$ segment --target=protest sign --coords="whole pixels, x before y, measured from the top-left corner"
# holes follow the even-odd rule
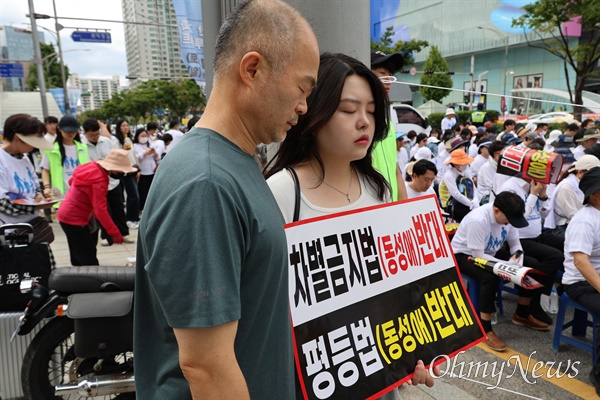
[[[505,148],[501,154],[498,161],[497,172],[505,175],[514,176],[525,179],[532,179],[542,183],[556,183],[560,176],[563,163],[562,155],[555,153],[548,153],[541,150],[536,150],[524,147],[511,146]]]
[[[325,399],[376,398],[411,378],[418,359],[429,365],[438,354],[452,356],[484,340],[484,333],[461,282],[436,197],[432,195],[425,197],[302,221],[286,225],[289,260],[289,300],[293,329],[296,364],[304,399]]]
[[[470,257],[476,266],[489,271],[504,279],[520,286],[526,289],[537,289],[542,287],[543,285],[528,275],[533,272],[536,273],[541,274],[541,272],[529,267],[525,267],[517,265],[512,265],[500,262],[496,262],[482,258]]]

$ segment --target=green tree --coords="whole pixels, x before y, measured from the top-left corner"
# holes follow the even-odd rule
[[[44,77],[47,89],[54,88],[59,88],[63,87],[62,82],[60,65],[57,51],[53,44],[48,44],[40,43],[41,52],[43,64]],[[26,86],[29,91],[36,91],[39,87],[36,65],[31,64],[26,79]],[[66,64],[65,66],[65,79],[68,79],[69,75],[69,70]]]
[[[398,53],[402,54],[405,66],[413,65],[415,60],[413,56],[414,52],[418,52],[429,46],[429,42],[422,40],[412,40],[407,42],[399,41],[394,44],[391,39],[394,34],[393,27],[388,27],[378,42],[371,41],[371,49],[381,51],[387,54]]]
[[[563,60],[564,71],[571,102],[575,104],[583,104],[582,93],[586,80],[591,77],[598,75],[599,71],[595,68],[600,58],[600,29],[600,10],[597,0],[540,0],[522,7],[527,12],[519,18],[513,20],[513,26],[526,28],[531,28],[531,33],[525,33],[529,46],[543,49]],[[562,28],[564,23],[568,22],[576,17],[581,17],[580,22],[582,26],[582,34],[577,43],[577,38],[566,36]],[[573,68],[576,75],[573,90],[569,77],[569,67]],[[582,107],[575,107],[576,119],[581,117]],[[551,37],[542,37],[543,33]]]
[[[423,67],[424,71],[439,72],[446,72],[450,70],[445,59],[441,54],[437,46],[432,46],[428,57],[425,62]],[[449,88],[452,88],[453,84],[451,77],[445,74],[425,74],[421,76],[420,82],[422,85],[426,85]],[[451,92],[445,89],[424,87],[420,87],[420,91],[423,97],[428,100],[434,100],[439,102]]]

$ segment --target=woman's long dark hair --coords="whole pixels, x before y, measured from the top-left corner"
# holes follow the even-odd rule
[[[124,119],[120,119],[116,122],[115,129],[115,135],[119,141],[122,147],[124,145],[125,137],[122,132],[121,129],[121,125],[126,122],[128,122]]]
[[[355,75],[365,79],[371,88],[375,104],[375,128],[373,140],[367,151],[366,156],[362,159],[350,162],[352,166],[366,177],[371,186],[376,189],[378,198],[382,201],[389,187],[384,177],[372,167],[371,156],[373,145],[387,136],[389,127],[389,103],[387,94],[383,85],[375,74],[367,67],[358,60],[343,54],[321,53],[318,75],[318,83],[307,99],[308,110],[306,114],[299,117],[298,124],[289,130],[276,155],[273,166],[269,170],[269,164],[265,169],[265,177],[268,178],[288,166],[293,166],[307,161],[313,157],[318,161],[323,172],[321,183],[325,177],[324,165],[317,149],[315,137],[337,111],[346,79],[350,76]]]
[[[66,158],[66,153],[65,148],[63,143],[64,139],[63,134],[60,128],[56,129],[56,137],[55,142],[58,143],[59,149],[61,156],[61,165],[65,166],[64,165]],[[81,142],[81,140],[79,132],[78,131],[73,140],[77,142]]]

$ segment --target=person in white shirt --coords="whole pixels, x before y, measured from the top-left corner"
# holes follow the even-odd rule
[[[138,182],[138,189],[140,200],[140,211],[143,211],[146,200],[154,177],[155,172],[160,156],[154,147],[150,146],[148,132],[143,128],[136,129],[136,132],[133,141],[134,148],[140,170],[140,174]]]
[[[406,182],[407,195],[409,199],[412,198],[419,197],[431,194],[436,194],[432,184],[436,181],[437,169],[434,163],[428,160],[423,159],[418,161],[413,164],[411,174],[412,179],[410,182]]]
[[[473,162],[470,166],[471,167],[471,171],[474,177],[478,176],[479,171],[482,166],[488,161],[489,157],[489,147],[492,143],[489,141],[483,141],[477,145],[478,151]]]
[[[531,312],[536,321],[513,318],[515,324],[527,326],[539,330],[540,322],[545,326],[546,331],[553,320],[544,312],[539,303],[541,294],[550,295],[557,271],[563,269],[563,253],[564,239],[554,235],[547,231],[542,231],[542,218],[546,218],[549,214],[550,203],[546,191],[547,185],[533,180],[525,180],[515,177],[511,177],[500,187],[500,192],[513,192],[520,196],[525,202],[525,217],[529,223],[527,227],[519,229],[519,237],[525,253],[539,262],[541,270],[546,274],[538,280],[545,286],[541,292],[530,291],[531,301]],[[517,311],[517,316],[526,317],[525,315]]]
[[[44,120],[44,124],[46,128],[46,132],[44,136],[50,143],[54,143],[56,139],[58,120],[56,117],[52,116],[47,116]]]
[[[452,108],[448,108],[445,113],[445,117],[442,119],[441,124],[441,128],[442,132],[444,132],[448,129],[452,129],[452,128],[456,123],[456,113],[454,109]]]
[[[389,187],[384,178],[372,167],[370,154],[374,143],[384,138],[388,132],[388,122],[386,117],[387,95],[377,77],[362,63],[346,55],[325,53],[321,55],[317,84],[307,99],[308,112],[298,119],[298,124],[291,127],[280,147],[273,166],[266,174],[267,183],[275,198],[286,223],[294,222],[294,211],[298,211],[298,220],[341,212],[372,205],[390,202]],[[433,380],[419,360],[412,383],[425,383],[429,386],[433,385]],[[299,184],[299,193],[297,193],[292,174],[296,174]],[[296,196],[300,196],[299,210],[295,208]]]
[[[580,158],[585,154],[585,150],[588,149],[597,143],[600,137],[600,133],[595,129],[589,129],[584,131],[581,137],[575,137],[574,139],[579,145],[573,150],[573,154],[576,160]]]
[[[506,350],[506,346],[493,331],[491,321],[492,314],[496,311],[495,306],[495,300],[500,278],[493,273],[475,265],[471,257],[484,259],[497,262],[504,262],[515,265],[532,264],[531,260],[518,253],[523,251],[518,236],[517,228],[527,226],[527,221],[524,217],[525,207],[523,200],[516,194],[509,192],[498,194],[493,204],[487,204],[469,213],[462,221],[451,242],[457,264],[461,272],[478,281],[480,285],[479,304],[480,319],[483,327],[488,337],[484,343],[493,350],[501,352]],[[521,294],[526,289],[519,289],[519,302],[528,303],[528,298],[521,298]],[[510,253],[502,248],[507,242]]]
[[[600,166],[600,160],[594,156],[586,154],[577,160],[562,176],[551,198],[551,214],[545,219],[544,228],[550,229],[553,234],[564,238],[565,233],[567,226],[577,211],[579,211],[583,206],[584,195],[578,186],[584,173],[593,168]]]
[[[409,147],[410,139],[407,137],[405,132],[396,132],[397,161],[398,166],[402,172],[402,176],[404,176],[406,172],[406,167],[408,163],[410,158],[409,151]]]
[[[170,134],[173,138],[171,142],[167,147],[166,150],[167,152],[173,148],[181,139],[184,135],[179,129],[179,123],[178,119],[174,118],[169,123],[169,128],[170,128],[166,133]]]
[[[418,150],[425,147],[427,143],[427,139],[428,139],[427,135],[423,133],[421,133],[417,135],[415,145],[412,146],[410,150],[410,157],[412,158]]]
[[[460,148],[451,152],[450,158],[445,162],[449,167],[443,178],[439,189],[442,206],[450,215],[455,221],[460,222],[469,211],[475,208],[479,207],[479,201],[475,189],[474,184],[469,175],[468,166],[474,159],[467,156],[466,152]]]
[[[565,257],[564,267],[565,271],[562,280],[566,294],[574,300],[600,315],[600,237],[598,233],[600,229],[600,168],[596,167],[589,170],[584,174],[579,183],[579,189],[584,193],[583,208],[578,211],[568,225],[564,249]],[[592,370],[589,375],[590,380],[595,388],[596,392],[600,397],[600,359],[596,359]],[[596,341],[596,354],[600,357],[600,341]],[[595,336],[600,335],[600,326],[595,325]]]
[[[490,201],[491,194],[494,189],[494,184],[497,173],[497,163],[502,152],[506,145],[503,141],[495,141],[490,144],[488,151],[490,156],[487,160],[487,162],[482,165],[478,172],[477,186],[478,196],[479,196],[481,205],[486,204]],[[509,179],[507,175],[505,179]]]

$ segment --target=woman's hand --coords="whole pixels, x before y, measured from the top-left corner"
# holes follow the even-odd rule
[[[413,378],[407,382],[409,385],[413,385],[424,384],[428,387],[432,387],[434,384],[434,379],[431,373],[426,369],[422,360],[419,360],[415,369],[414,372]],[[433,374],[436,376],[441,376],[439,364],[433,368]]]

